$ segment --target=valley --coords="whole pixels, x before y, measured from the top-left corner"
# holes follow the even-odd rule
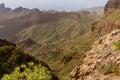
[[[0,37],[16,43],[19,48],[23,50],[28,54],[39,60],[44,62],[49,65],[50,68],[54,71],[55,75],[62,79],[66,79],[70,78],[68,76],[70,72],[79,62],[78,61],[79,58],[83,58],[80,56],[83,56],[84,52],[88,51],[91,47],[90,46],[96,39],[96,35],[92,36],[91,32],[90,34],[90,29],[93,22],[98,20],[101,16],[101,15],[94,12],[92,13],[87,11],[71,12],[46,12],[40,11],[36,9],[31,10],[20,7],[13,10],[9,11],[2,15],[2,21],[0,21],[0,25],[5,26],[0,29]],[[5,9],[6,9],[4,5],[2,5]],[[88,41],[83,41],[86,39]],[[73,65],[70,67],[68,66]],[[7,19],[6,17],[7,15]]]
[[[57,11],[53,10],[49,11],[41,11],[38,9],[30,9],[19,7],[14,9],[8,8],[3,4],[0,5],[0,39],[1,37],[0,44],[0,53],[1,61],[0,63],[1,67],[0,74],[1,80],[8,80],[7,76],[11,79],[15,74],[13,73],[18,73],[13,69],[16,68],[23,69],[24,72],[18,71],[20,75],[25,74],[29,70],[31,74],[29,75],[22,76],[20,80],[32,80],[32,78],[37,79],[42,78],[39,80],[107,80],[120,80],[119,71],[120,64],[119,66],[120,58],[119,60],[120,48],[120,17],[120,1],[116,0],[109,0],[103,9],[103,6],[80,10],[81,11]],[[34,73],[38,73],[34,77],[30,78]],[[44,72],[39,73],[40,72],[35,69],[39,69]],[[31,69],[30,63],[33,64],[32,67],[34,69]],[[42,73],[45,73],[44,77],[42,77]],[[19,76],[15,77],[19,80]],[[38,78],[39,74],[41,77]]]

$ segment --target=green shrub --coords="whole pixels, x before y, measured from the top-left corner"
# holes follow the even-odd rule
[[[12,52],[14,49],[14,47],[12,46],[4,46],[0,47],[0,56],[6,55],[7,54],[12,53]]]
[[[117,41],[113,43],[113,47],[117,50],[120,50],[120,40]]]
[[[27,65],[23,64],[20,66],[16,67],[14,71],[10,74],[6,74],[0,79],[3,80],[52,80],[52,74],[50,70],[47,69],[49,68],[47,68],[41,64],[37,65],[33,65],[35,64],[33,62],[29,62]]]
[[[101,68],[102,73],[104,74],[108,74],[113,73],[118,74],[118,68],[116,64],[114,63],[110,63],[106,64],[102,67]]]

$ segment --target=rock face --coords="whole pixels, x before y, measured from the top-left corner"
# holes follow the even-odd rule
[[[104,34],[109,33],[114,30],[120,29],[120,22],[119,24],[120,20],[120,16],[119,18],[120,14],[120,0],[109,0],[106,5],[104,9],[105,14],[103,16],[98,22],[93,23],[91,31],[94,32],[95,32],[101,35],[106,35]]]
[[[120,40],[120,30],[117,30],[113,31],[111,33],[107,34],[96,41],[93,46],[92,50],[86,53],[86,56],[84,60],[82,65],[78,67],[80,68],[78,70],[77,68],[77,72],[80,72],[76,74],[71,76],[74,78],[76,78],[73,76],[78,76],[79,78],[75,80],[119,80],[120,78],[119,74],[120,72],[119,70],[120,66],[120,52],[119,50],[115,50],[113,46],[113,43]],[[73,70],[75,73],[76,68]]]
[[[117,9],[120,9],[120,0],[109,0],[104,9],[106,10],[104,11],[105,13],[110,12]]]
[[[29,38],[27,39],[26,40],[19,43],[18,45],[22,48],[30,47],[31,46],[37,43],[33,41],[33,40]]]
[[[1,5],[0,3],[0,15],[5,14],[3,13],[7,13],[12,10],[10,8],[6,8],[3,2]]]
[[[6,8],[5,7],[4,3],[3,2],[1,5],[0,3],[0,9]]]
[[[94,33],[100,34],[101,36],[93,45],[91,50],[90,51],[85,53],[85,57],[86,56],[83,61],[83,64],[79,66],[72,71],[70,75],[70,78],[73,80],[120,80],[120,69],[119,71],[120,65],[120,50],[116,50],[115,47],[115,42],[119,42],[117,43],[117,47],[120,47],[120,22],[120,9],[120,0],[109,0],[104,9],[106,11],[104,11],[105,13],[102,19],[97,22],[95,22],[93,23],[91,31]],[[74,74],[74,72],[77,72],[77,74]],[[77,75],[77,79],[76,77]]]

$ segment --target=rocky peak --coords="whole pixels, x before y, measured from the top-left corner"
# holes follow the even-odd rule
[[[28,9],[21,7],[19,7],[17,8],[13,11],[18,13],[24,11],[22,10],[26,10]]]
[[[10,9],[12,8],[6,8],[3,2],[1,5],[0,3],[0,15],[7,13],[12,10]]]
[[[109,0],[105,6],[104,10],[105,14],[106,12],[110,12],[114,10],[120,9],[120,0]]]
[[[0,9],[3,8],[5,8],[5,6],[3,2],[1,5],[0,3]]]
[[[92,26],[91,30],[92,32],[96,32],[97,34],[104,35],[107,33],[109,33],[114,30],[120,29],[120,22],[119,24],[120,20],[120,17],[119,19],[120,13],[119,15],[120,11],[120,0],[109,0],[106,5],[104,9],[105,14],[103,16],[100,20],[93,23]]]

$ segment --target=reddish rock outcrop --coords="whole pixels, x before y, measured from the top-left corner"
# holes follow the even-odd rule
[[[105,13],[110,12],[117,9],[120,9],[120,0],[109,0],[105,6],[104,11]]]
[[[120,25],[119,20],[120,22],[120,16],[119,18],[120,14],[119,15],[120,11],[120,0],[109,0],[105,6],[104,11],[105,14],[103,16],[99,21],[93,23],[91,30],[94,34],[95,33],[102,35],[106,35],[104,34],[109,33],[114,30],[120,29]]]
[[[72,71],[70,75],[71,80],[119,80],[120,78],[119,73],[120,75],[120,69],[119,71],[120,65],[120,50],[116,50],[113,46],[113,43],[120,40],[120,30],[115,30],[110,33],[105,35],[105,36],[100,37],[93,45],[92,50],[90,50],[90,51],[86,53],[86,56],[83,61],[83,64],[79,66]]]
[[[83,63],[82,65],[78,66],[80,68],[74,68],[70,75],[71,80],[120,80],[120,69],[119,71],[120,65],[120,50],[116,50],[114,44],[115,42],[119,42],[120,40],[120,9],[120,0],[109,0],[104,9],[105,14],[104,15],[99,21],[93,23],[91,30],[91,32],[97,34],[101,35],[101,36],[93,45],[91,50],[90,51],[85,53],[86,57],[84,58]],[[118,46],[120,45],[118,44],[117,44]],[[75,77],[76,75],[77,77],[77,78]]]

